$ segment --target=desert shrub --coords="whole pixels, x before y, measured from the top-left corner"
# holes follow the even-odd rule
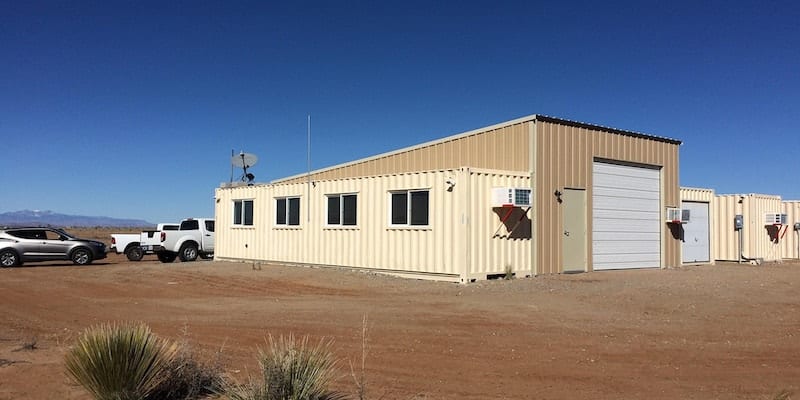
[[[78,337],[76,345],[66,354],[65,359],[67,374],[76,382],[82,386],[97,400],[143,400],[157,388],[164,376],[162,373],[165,366],[169,365],[176,353],[176,345],[156,337],[147,325],[140,323],[128,323],[124,324],[103,324],[89,328]]]
[[[203,398],[214,393],[221,383],[221,368],[218,362],[203,362],[188,343],[181,343],[176,354],[163,368],[163,378],[160,382],[148,396],[147,400],[190,400]]]
[[[281,336],[277,339],[269,335],[266,349],[259,349],[259,363],[261,370],[261,379],[243,384],[226,383],[223,392],[228,399],[235,400],[331,400],[346,399],[347,395],[329,389],[330,384],[336,379],[337,363],[331,350],[332,341],[323,339],[315,345],[309,345],[307,335],[298,341],[293,335],[287,337]]]

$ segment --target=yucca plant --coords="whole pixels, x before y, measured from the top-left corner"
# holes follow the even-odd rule
[[[337,375],[337,362],[334,358],[331,349],[333,341],[323,339],[316,345],[310,345],[308,336],[304,336],[301,340],[297,341],[293,335],[287,337],[281,336],[276,339],[269,334],[266,349],[259,349],[259,361],[263,381],[244,384],[225,384],[225,394],[227,398],[233,400],[335,400],[346,399],[347,395],[329,389]]]
[[[125,323],[121,324],[103,324],[89,328],[78,337],[76,345],[65,356],[67,374],[76,382],[82,386],[97,400],[143,400],[148,396],[164,377],[161,374],[164,366],[171,361],[177,350],[177,346],[154,335],[148,326],[142,323]]]

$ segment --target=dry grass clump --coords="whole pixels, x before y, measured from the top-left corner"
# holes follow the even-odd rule
[[[204,398],[216,392],[221,383],[222,368],[219,364],[219,360],[210,363],[201,361],[188,343],[181,343],[176,354],[164,367],[164,378],[156,388],[148,395],[148,399],[157,400],[191,400]]]
[[[223,396],[231,400],[336,400],[349,398],[346,394],[328,389],[336,378],[337,370],[337,360],[333,357],[331,340],[321,340],[315,345],[310,345],[308,335],[297,341],[293,335],[275,338],[269,334],[266,349],[259,349],[259,362],[261,370],[261,379],[243,384],[225,383],[221,391]]]

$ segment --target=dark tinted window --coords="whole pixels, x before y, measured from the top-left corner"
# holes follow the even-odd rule
[[[215,230],[215,221],[213,220],[206,220],[205,223],[206,230],[210,232],[214,232]]]
[[[300,198],[288,198],[289,206],[288,225],[300,225]]]
[[[343,195],[342,198],[343,204],[342,213],[343,225],[352,226],[357,225],[357,195]]]
[[[337,225],[341,223],[340,216],[340,196],[336,195],[337,196],[329,196],[327,199],[327,225]]]
[[[408,223],[407,215],[408,213],[407,192],[403,192],[399,193],[391,193],[391,224],[396,225],[404,225]]]
[[[428,225],[429,192],[427,191],[410,192],[411,200],[411,225]]]
[[[183,221],[181,224],[180,230],[198,230],[199,228],[199,224],[198,220],[186,220],[188,221]]]
[[[234,206],[233,225],[244,225],[249,226],[253,225],[253,200],[234,200]]]
[[[286,205],[287,201],[284,197],[280,199],[276,199],[276,225],[286,225]]]
[[[242,202],[240,201],[234,201],[234,207],[233,224],[236,225],[241,225],[242,223]]]

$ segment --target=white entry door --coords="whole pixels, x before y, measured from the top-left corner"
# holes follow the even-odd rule
[[[682,261],[685,263],[710,262],[709,207],[709,203],[683,201],[680,208],[690,210],[690,221],[682,225],[683,229],[682,239]]]

